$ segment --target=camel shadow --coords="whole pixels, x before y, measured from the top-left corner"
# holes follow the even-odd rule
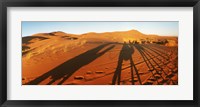
[[[132,58],[132,54],[134,53],[134,49],[133,44],[129,43],[131,44],[127,44],[126,41],[123,45],[118,58],[118,63],[117,67],[113,76],[112,83],[112,85],[115,85],[117,81],[118,86],[119,84],[120,86],[121,75],[122,69],[122,65],[123,61],[127,61],[128,60],[130,61],[131,77],[131,82],[134,86],[135,83],[133,82],[135,82],[134,77],[134,71],[135,71],[137,75],[139,82],[141,83],[140,77],[139,76],[138,71],[136,67]],[[133,69],[134,67],[134,70]]]
[[[44,80],[50,77],[51,77],[52,80],[47,84],[49,85],[53,83],[58,80],[63,79],[57,84],[62,84],[64,82],[71,76],[79,69],[84,66],[90,63],[99,57],[105,54],[105,53],[115,47],[112,45],[102,51],[101,50],[107,46],[111,44],[109,43],[106,44],[104,44],[90,50],[75,57],[65,62],[58,66],[46,73],[27,83],[27,85],[36,85],[43,81]],[[102,52],[99,52],[100,51]]]

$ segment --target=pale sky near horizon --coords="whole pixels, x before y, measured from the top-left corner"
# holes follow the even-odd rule
[[[122,22],[114,22],[110,21],[106,22],[105,21],[91,22],[78,21],[70,22],[58,22],[34,21],[23,21],[22,24],[22,36],[29,36],[38,33],[48,33],[56,31],[62,31],[68,33],[77,34],[81,34],[91,32],[95,32],[99,33],[104,32],[123,31],[126,31],[134,29],[140,31],[141,33],[148,34],[156,34],[162,36],[178,36],[178,21],[157,21],[155,22],[151,21],[147,22],[145,21],[137,22],[139,21],[126,22],[120,21]]]

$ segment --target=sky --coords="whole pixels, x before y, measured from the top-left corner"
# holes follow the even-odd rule
[[[150,22],[145,21],[139,22],[126,22],[122,21],[118,22],[109,21],[107,22],[103,21],[91,22],[82,21],[66,22],[68,21],[63,22],[59,22],[49,21],[51,22],[43,21],[23,21],[22,24],[22,36],[30,36],[37,33],[48,33],[56,31],[62,31],[66,33],[77,34],[81,34],[91,32],[98,32],[96,33],[107,32],[120,31],[137,30],[141,32],[141,33],[148,34],[156,34],[162,36],[178,36],[178,21],[158,21],[154,22],[150,21]]]

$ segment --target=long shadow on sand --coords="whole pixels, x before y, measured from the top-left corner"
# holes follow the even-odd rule
[[[157,79],[155,75],[152,71],[156,70],[155,69],[153,65],[150,61],[151,60],[147,60],[148,58],[144,53],[144,48],[140,47],[140,45],[138,44],[136,44],[134,45],[141,55],[149,70],[154,78],[156,78],[156,81],[159,85],[158,78]],[[147,85],[151,85],[154,83],[147,83],[149,84],[144,84]]]
[[[43,81],[44,80],[50,77],[51,77],[52,80],[47,84],[49,85],[60,79],[63,79],[57,84],[62,84],[64,82],[74,73],[79,69],[84,66],[88,64],[104,54],[108,51],[115,47],[112,45],[105,49],[102,49],[109,45],[111,44],[107,43],[99,46],[84,53],[80,54],[80,55],[73,58],[67,61],[60,65],[48,72],[27,83],[27,85],[36,85]]]
[[[155,57],[154,55],[144,48],[142,47],[144,46],[139,45],[135,45],[136,49],[137,48],[144,60],[148,58],[148,57],[152,59],[152,60],[145,61],[146,64],[149,69],[149,70],[152,74],[152,75],[156,80],[158,84],[162,84],[168,81],[168,80],[163,77],[162,74],[163,73],[171,80],[173,84],[175,84],[173,80],[172,80],[170,76],[168,76],[161,66],[159,64],[155,59],[159,59],[157,60],[160,61],[160,59],[156,57],[157,58],[152,58],[153,56]],[[147,84],[145,82],[145,86],[146,85],[150,85],[154,83],[149,84],[151,83],[147,83]],[[159,77],[160,79],[161,77],[162,81],[158,82]],[[155,76],[155,75],[159,75],[160,76]],[[156,70],[159,69],[161,70]],[[152,72],[155,71],[154,73]]]
[[[161,64],[162,62],[164,66],[167,67],[168,67],[167,64],[161,61],[161,59],[157,57],[153,58],[151,57],[154,56],[150,51],[143,48],[144,50],[143,51],[145,54],[151,58],[152,58],[152,60],[155,65],[155,67],[156,65],[158,69],[159,68],[161,72],[163,72],[165,76],[167,76],[170,81],[172,81],[173,84],[175,84],[175,83],[171,78],[164,70],[159,64],[157,61],[161,62]],[[162,84],[167,81],[168,80],[164,80],[163,79]],[[141,48],[144,46],[140,46]],[[158,61],[155,60],[156,58],[157,60]],[[170,69],[169,67],[168,69]],[[171,70],[173,70],[172,68]],[[147,47],[147,49],[148,49],[148,48]],[[169,70],[168,71],[169,73]],[[159,73],[159,75],[160,75],[160,74]]]
[[[142,45],[144,47],[154,52],[165,59],[167,59],[168,61],[169,57],[168,54],[165,53],[165,52],[163,52],[155,48],[155,47],[153,48],[152,47],[156,45],[153,45],[152,47],[146,45]],[[163,54],[163,55],[162,54]],[[163,56],[164,55],[164,56]]]
[[[118,60],[118,64],[113,76],[112,83],[112,85],[115,85],[117,81],[118,86],[119,85],[120,85],[121,76],[122,68],[122,64],[125,59],[125,61],[127,60],[131,61],[130,62],[131,76],[131,80],[133,81],[131,81],[134,86],[134,71],[135,71],[137,75],[138,79],[141,85],[141,81],[139,76],[138,71],[134,63],[132,57],[133,52],[134,54],[134,49],[132,44],[130,44],[124,43],[119,55]],[[134,70],[133,69],[134,67]]]

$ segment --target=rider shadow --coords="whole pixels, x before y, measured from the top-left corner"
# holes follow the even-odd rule
[[[134,83],[133,68],[133,66],[135,70],[137,73],[137,70],[133,62],[132,55],[134,53],[134,49],[132,44],[127,44],[125,41],[123,45],[123,46],[120,52],[118,60],[118,64],[113,77],[112,81],[112,85],[115,85],[117,81],[118,86],[119,85],[120,85],[121,76],[122,66],[123,61],[125,61],[129,60],[130,61],[131,77],[131,81],[133,85]]]

